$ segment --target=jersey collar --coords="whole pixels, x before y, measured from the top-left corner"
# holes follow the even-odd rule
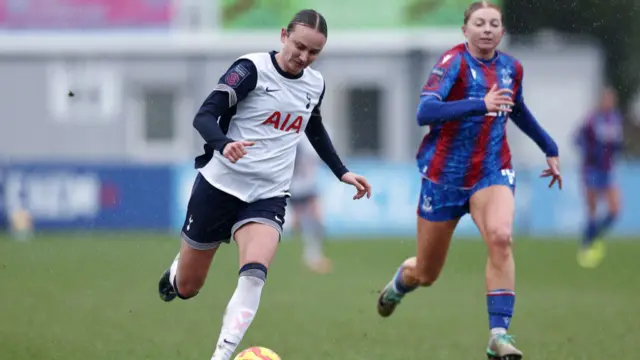
[[[496,49],[495,55],[490,59],[479,59],[473,56],[469,50],[468,46],[468,42],[464,44],[465,50],[474,61],[480,64],[485,65],[490,65],[494,63],[498,59],[500,55],[500,51]]]
[[[271,58],[271,61],[273,65],[279,74],[284,77],[290,79],[297,79],[301,78],[304,72],[304,70],[303,70],[298,74],[295,75],[287,72],[282,69],[278,63],[275,56],[278,52],[274,50],[269,53]]]

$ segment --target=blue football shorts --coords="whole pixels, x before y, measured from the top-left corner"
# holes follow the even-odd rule
[[[492,173],[486,176],[471,188],[463,188],[437,183],[423,177],[417,212],[419,216],[429,221],[440,222],[458,219],[469,213],[469,203],[473,194],[482,189],[496,185],[503,185],[509,187],[515,195],[516,182],[515,171],[511,169],[504,169]]]
[[[211,185],[202,175],[198,174],[194,183],[181,233],[184,241],[191,247],[198,250],[206,250],[216,248],[222,243],[229,243],[236,230],[248,223],[260,223],[274,227],[282,235],[287,202],[285,197],[276,197],[259,200],[249,203],[243,201]]]
[[[601,169],[585,167],[582,172],[583,182],[588,189],[600,190],[604,190],[612,186],[613,180],[613,176],[611,171]]]

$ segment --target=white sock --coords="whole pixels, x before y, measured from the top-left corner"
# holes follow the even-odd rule
[[[178,265],[179,261],[180,253],[178,253],[170,267],[170,272],[169,279],[172,286],[174,286],[175,282],[175,277],[176,279]]]
[[[260,270],[254,269],[242,272],[239,277],[237,287],[226,309],[223,319],[223,324],[217,344],[211,360],[229,360],[233,354],[255,316],[259,306],[261,293],[265,283],[265,274]]]
[[[507,333],[507,330],[504,328],[494,328],[492,329],[491,330],[491,336],[502,335]]]

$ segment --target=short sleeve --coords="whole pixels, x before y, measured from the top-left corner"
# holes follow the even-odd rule
[[[214,87],[214,91],[218,91],[227,92],[229,95],[229,107],[233,106],[247,97],[250,92],[254,90],[257,84],[258,76],[257,68],[251,60],[245,59],[239,59],[230,66],[227,70],[220,78],[218,84]]]

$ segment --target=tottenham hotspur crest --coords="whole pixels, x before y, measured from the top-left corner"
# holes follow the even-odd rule
[[[309,109],[310,107],[311,100],[311,96],[308,92],[306,95],[307,103],[305,107],[307,108],[305,109]]]

